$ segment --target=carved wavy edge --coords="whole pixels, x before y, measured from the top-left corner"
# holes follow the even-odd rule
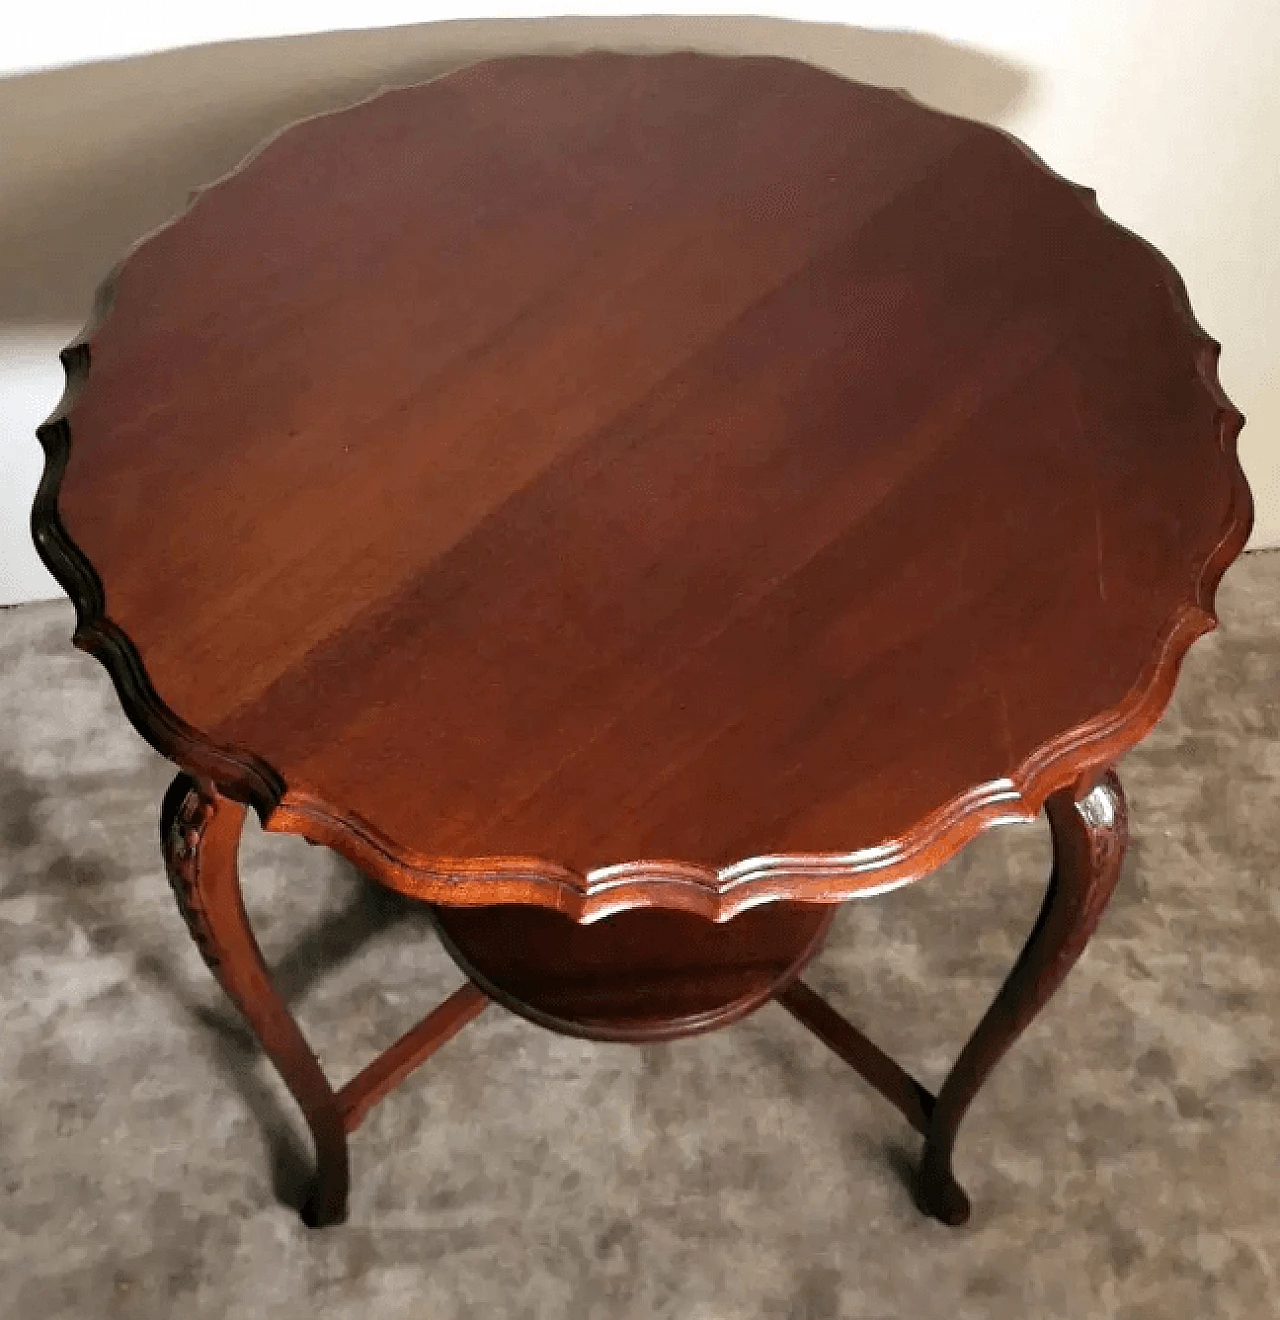
[[[1247,542],[1253,519],[1252,497],[1236,451],[1244,416],[1230,403],[1217,377],[1220,346],[1198,325],[1181,275],[1155,246],[1105,215],[1093,190],[1059,176],[1022,141],[998,128],[963,121],[1013,147],[1075,195],[1099,220],[1126,235],[1151,259],[1195,346],[1196,370],[1216,409],[1219,446],[1231,470],[1231,495],[1223,531],[1195,581],[1192,600],[1180,604],[1158,638],[1153,657],[1122,703],[1039,747],[1008,778],[974,786],[921,820],[900,838],[854,852],[753,857],[723,868],[666,860],[635,861],[582,872],[540,858],[501,856],[468,859],[430,856],[400,847],[359,816],[342,811],[304,790],[289,788],[280,772],[247,748],[220,744],[179,718],[160,698],[132,641],[108,613],[104,587],[92,564],[66,531],[57,500],[73,442],[69,416],[90,375],[90,342],[109,317],[119,271],[149,236],[139,241],[100,287],[88,325],[60,355],[67,379],[62,399],[37,434],[47,457],[31,515],[33,538],[41,558],[76,606],[75,644],[106,667],[129,721],[157,751],[196,777],[212,781],[221,793],[253,807],[267,830],[296,834],[334,849],[382,885],[422,900],[454,904],[525,903],[553,908],[584,924],[628,908],[651,906],[684,909],[721,922],[756,904],[781,899],[835,902],[897,887],[936,870],[983,830],[998,823],[1034,820],[1051,794],[1070,788],[1078,796],[1151,730],[1167,706],[1185,655],[1195,640],[1218,625],[1214,605],[1220,579]],[[192,193],[187,208],[160,229],[177,224],[210,188],[223,186],[284,133],[352,106],[286,125],[218,181]],[[961,118],[922,104],[923,111],[949,119]],[[909,92],[880,89],[913,102]]]
[[[37,428],[36,435],[44,450],[45,463],[31,512],[32,537],[40,558],[71,600],[77,614],[72,643],[98,660],[109,674],[128,719],[153,748],[195,776],[212,780],[227,794],[255,807],[262,814],[270,811],[285,791],[284,779],[260,757],[245,749],[220,745],[177,717],[157,694],[134,643],[108,613],[104,585],[90,560],[72,539],[62,520],[58,499],[71,451],[72,435],[69,418],[76,401],[88,383],[91,363],[90,341],[107,320],[114,300],[116,281],[122,261],[99,287],[90,319],[77,338],[59,353],[66,377],[63,394],[50,417]]]

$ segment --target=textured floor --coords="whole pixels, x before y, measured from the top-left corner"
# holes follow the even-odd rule
[[[304,1153],[287,1097],[217,992],[187,939],[160,870],[154,821],[169,771],[129,729],[97,664],[69,649],[70,609],[62,603],[0,611],[0,1315],[20,1317],[306,1318],[812,1320],[1277,1317],[1280,1303],[1280,553],[1248,557],[1223,584],[1223,629],[1192,652],[1172,712],[1124,766],[1136,836],[1122,884],[1090,950],[1057,999],[996,1074],[963,1128],[956,1167],[976,1203],[971,1226],[953,1231],[917,1216],[901,1176],[918,1143],[891,1109],[774,1005],[716,1036],[639,1049],[558,1039],[492,1008],[374,1113],[354,1140],[352,1219],[346,1228],[310,1234],[277,1196],[297,1197]],[[884,1044],[936,1083],[1029,929],[1047,867],[1047,838],[1039,826],[989,833],[931,881],[845,909],[811,980]],[[460,980],[418,917],[319,850],[252,832],[243,869],[265,948],[336,1081],[344,1078]]]

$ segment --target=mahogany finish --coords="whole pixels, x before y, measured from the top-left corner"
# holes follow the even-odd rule
[[[554,911],[505,905],[485,908],[437,907],[432,911],[444,945],[470,979],[508,1009],[561,1033],[602,1040],[645,1041],[692,1035],[738,1020],[765,1002],[801,972],[819,950],[837,909],[833,906],[780,903],[754,908],[718,926],[695,914],[655,909],[627,911],[585,927]]]
[[[1061,791],[1045,803],[1054,845],[1053,869],[1041,911],[1017,961],[993,1003],[962,1052],[936,1097],[804,983],[796,980],[776,994],[780,1003],[889,1100],[927,1140],[916,1191],[922,1209],[945,1223],[959,1226],[970,1218],[970,1201],[951,1173],[951,1157],[959,1124],[991,1071],[1057,989],[1086,946],[1118,880],[1128,840],[1127,806],[1118,776],[1111,771],[1080,801]]]
[[[468,982],[424,1018],[394,1044],[383,1052],[338,1091],[337,1100],[343,1116],[344,1127],[348,1134],[357,1128],[370,1108],[386,1096],[439,1048],[482,1012],[489,1002],[489,997],[477,986]]]
[[[302,1214],[307,1223],[316,1227],[345,1219],[349,1177],[346,1129],[342,1108],[317,1059],[273,983],[244,909],[237,865],[238,846],[245,813],[244,806],[219,794],[212,786],[179,773],[165,795],[161,812],[161,838],[168,876],[180,910],[202,957],[234,1004],[246,1018],[301,1109],[315,1142],[317,1173]]]
[[[1095,776],[1140,738],[1163,710],[1185,648],[1212,624],[1212,590],[1249,529],[1249,497],[1233,450],[1240,419],[1215,384],[1214,357],[1169,263],[999,132],[788,60],[596,55],[495,61],[289,128],[133,252],[104,290],[96,322],[68,356],[68,396],[41,435],[51,455],[34,522],[44,557],[81,608],[77,640],[108,663],[133,722],[164,754],[260,811],[266,825],[332,845],[386,884],[434,902],[546,904],[580,918],[639,905],[678,907],[722,919],[764,897],[835,899],[932,870],[986,823],[1035,815],[1048,793]]]
[[[1054,845],[1053,868],[1044,903],[1022,953],[946,1080],[931,1111],[918,1188],[921,1207],[947,1224],[963,1224],[970,1215],[970,1202],[951,1172],[951,1159],[958,1126],[989,1073],[1057,989],[1086,946],[1118,880],[1128,839],[1127,807],[1118,777],[1112,771],[1088,794],[1077,802],[1067,793],[1056,794],[1045,803]]]
[[[918,1132],[926,1136],[936,1097],[908,1073],[807,985],[798,979],[777,994],[778,1002],[889,1100]]]
[[[957,1128],[982,1083],[1078,958],[1120,873],[1127,815],[1112,765],[1159,718],[1189,644],[1212,625],[1216,583],[1247,538],[1252,504],[1234,450],[1241,419],[1217,386],[1215,355],[1170,264],[1004,134],[787,60],[595,55],[494,61],[291,127],[134,250],[104,287],[85,336],[64,353],[69,387],[40,436],[48,457],[32,520],[37,547],[77,606],[76,643],[103,660],[138,731],[181,768],[161,812],[166,866],[193,938],[300,1104],[317,1149],[307,1223],[338,1223],[347,1212],[349,1134],[365,1113],[493,999],[556,1030],[610,1039],[658,1039],[724,1024],[773,996],[889,1098],[925,1136],[920,1205],[949,1224],[969,1215],[951,1166]],[[1018,962],[936,1097],[794,978],[820,945],[838,901],[919,878],[992,822],[1030,818],[1046,807],[1056,855],[1045,906]],[[427,901],[469,983],[336,1091],[272,983],[241,901],[235,854],[247,805],[271,828],[335,847],[381,883]]]

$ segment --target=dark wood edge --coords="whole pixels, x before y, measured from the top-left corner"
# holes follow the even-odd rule
[[[36,430],[47,457],[30,516],[33,539],[40,558],[71,599],[77,612],[73,644],[95,657],[109,672],[128,720],[156,750],[196,778],[212,780],[224,795],[250,805],[262,816],[270,812],[285,790],[284,779],[260,757],[245,749],[218,744],[177,717],[157,694],[134,643],[108,615],[104,587],[94,566],[70,537],[61,519],[57,497],[73,443],[67,414],[88,378],[91,354],[87,341],[111,304],[114,276],[99,291],[94,317],[78,339],[60,353],[67,379],[65,391],[53,415]]]
[[[102,583],[93,565],[68,534],[59,514],[58,495],[73,439],[68,414],[88,379],[91,361],[89,342],[110,314],[116,271],[101,285],[88,326],[61,355],[68,383],[56,410],[37,432],[47,459],[31,515],[38,554],[77,608],[76,645],[96,657],[110,673],[129,721],[156,750],[193,775],[213,781],[223,794],[253,807],[268,830],[297,834],[332,847],[381,883],[422,900],[454,904],[525,903],[553,907],[582,922],[634,907],[658,906],[688,910],[721,922],[756,903],[781,898],[834,902],[919,878],[940,866],[982,830],[1000,822],[1034,819],[1048,796],[1072,784],[1087,784],[1145,736],[1166,708],[1190,644],[1217,625],[1213,602],[1222,574],[1243,549],[1252,527],[1253,501],[1236,450],[1243,417],[1224,394],[1216,374],[1220,347],[1197,324],[1181,277],[1158,249],[1103,215],[1091,190],[1062,179],[1085,208],[1130,238],[1148,254],[1196,344],[1198,375],[1217,407],[1219,445],[1232,470],[1232,495],[1222,533],[1193,586],[1192,599],[1180,605],[1160,634],[1153,658],[1121,704],[1038,748],[1009,778],[974,787],[922,820],[902,837],[856,853],[755,857],[721,869],[677,861],[643,860],[581,873],[543,859],[505,856],[470,859],[431,857],[401,848],[368,823],[299,788],[289,788],[277,770],[248,749],[220,744],[175,716],[155,691],[134,643],[110,617]],[[984,129],[1060,180],[1024,143],[998,129]],[[222,186],[265,149],[266,142],[210,188]],[[189,210],[207,188],[192,194]],[[280,130],[289,133],[309,119]]]
[[[840,905],[827,905],[825,915],[799,953],[780,974],[753,993],[703,1012],[626,1025],[611,1020],[567,1019],[526,1002],[490,978],[461,950],[435,912],[429,913],[442,946],[475,988],[508,1011],[546,1029],[575,1038],[604,1042],[637,1044],[679,1039],[702,1034],[738,1022],[781,994],[802,974],[822,949]]]

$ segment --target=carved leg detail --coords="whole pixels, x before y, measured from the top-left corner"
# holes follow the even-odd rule
[[[918,1195],[921,1208],[949,1225],[963,1224],[971,1213],[968,1198],[952,1174],[952,1157],[957,1131],[966,1111],[993,1068],[1049,1000],[1085,948],[1112,893],[1119,874],[1127,842],[1127,807],[1118,777],[1110,771],[1078,802],[1064,790],[1045,803],[1054,845],[1053,869],[1042,909],[1017,962],[944,1083],[932,1112],[919,1176]]]
[[[214,787],[180,773],[165,794],[161,821],[162,841],[167,870],[180,910],[207,965],[253,1029],[301,1109],[314,1138],[317,1166],[315,1181],[301,1214],[312,1228],[339,1223],[346,1218],[348,1183],[348,1154],[342,1114],[336,1096],[301,1031],[274,986],[244,910],[236,858],[246,808],[218,794]]]

